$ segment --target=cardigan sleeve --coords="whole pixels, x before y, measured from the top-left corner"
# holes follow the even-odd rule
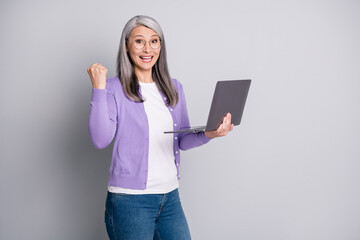
[[[99,149],[104,149],[110,144],[114,137],[116,131],[117,119],[117,112],[115,99],[110,90],[110,84],[108,81],[105,89],[92,88],[92,95],[90,103],[91,106],[88,123],[88,129],[91,141],[94,146]]]
[[[204,132],[195,133],[193,132],[188,132],[186,133],[181,133],[178,135],[179,143],[179,148],[182,150],[187,150],[196,147],[200,146],[209,142],[212,139],[205,136]],[[182,85],[179,81],[179,86],[179,98],[181,106],[181,124],[180,128],[189,128],[190,124],[187,109],[186,101],[185,96]]]

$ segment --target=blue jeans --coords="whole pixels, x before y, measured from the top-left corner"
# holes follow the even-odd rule
[[[138,195],[134,194],[112,193],[108,191],[106,200],[105,219],[107,232],[110,240],[151,240],[155,239],[162,240],[190,240],[191,238],[187,221],[180,201],[178,189],[165,194],[142,194]]]

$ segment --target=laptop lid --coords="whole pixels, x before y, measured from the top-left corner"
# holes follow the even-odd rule
[[[231,123],[235,126],[240,124],[248,93],[251,82],[250,78],[245,80],[226,80],[217,82],[212,101],[205,130],[205,131],[209,131],[216,130],[220,126],[223,121],[223,119],[229,111],[231,114]]]

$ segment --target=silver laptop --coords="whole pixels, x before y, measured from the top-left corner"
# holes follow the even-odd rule
[[[251,82],[248,78],[247,80],[233,80],[217,81],[216,87],[214,93],[210,110],[206,126],[199,126],[186,128],[173,131],[167,131],[163,133],[171,133],[194,132],[200,132],[216,130],[220,126],[223,121],[223,119],[229,111],[231,114],[231,123],[235,126],[240,124],[248,93]]]

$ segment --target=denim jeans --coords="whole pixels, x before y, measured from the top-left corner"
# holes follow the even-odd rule
[[[105,219],[107,232],[110,240],[151,240],[155,239],[162,240],[190,240],[191,238],[187,221],[180,201],[178,189],[165,194],[135,194],[113,193],[108,191],[106,200]]]

